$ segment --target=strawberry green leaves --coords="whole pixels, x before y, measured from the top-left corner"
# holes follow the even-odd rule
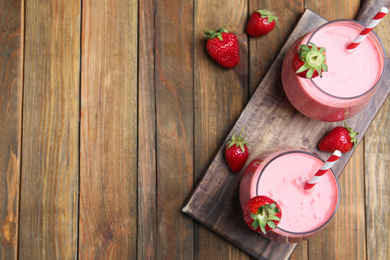
[[[246,133],[244,137],[241,137],[242,134],[245,127],[243,127],[238,137],[235,137],[235,133],[234,132],[232,138],[227,144],[227,149],[228,149],[234,145],[236,145],[236,147],[240,147],[243,153],[244,151],[245,153],[245,147],[243,146],[247,144],[246,140],[245,142]]]
[[[271,228],[275,228],[276,226],[275,222],[273,221],[280,221],[280,218],[275,215],[280,212],[279,208],[277,206],[276,208],[276,203],[272,203],[274,204],[267,204],[260,207],[257,214],[251,213],[251,218],[252,216],[253,221],[251,225],[253,229],[257,229],[260,227],[261,231],[265,234],[266,234],[266,225],[267,225]]]
[[[204,36],[209,37],[207,38],[214,39],[216,37],[221,41],[223,41],[222,33],[225,32],[225,33],[229,33],[229,31],[223,28],[220,28],[220,29],[216,31],[212,30],[208,30],[204,32]]]
[[[347,130],[348,130],[350,138],[350,143],[351,141],[354,145],[355,150],[356,149],[357,143],[356,134],[357,136],[358,132],[353,130],[351,127],[347,126],[347,125],[344,121],[344,125]]]
[[[269,197],[262,195],[256,196],[251,198],[246,204],[244,210],[244,219],[247,226],[252,230],[266,234],[268,230],[275,228],[279,223],[282,217],[282,213],[280,208],[277,202]]]
[[[271,11],[264,9],[262,10],[257,10],[256,12],[260,13],[261,17],[263,18],[267,18],[267,22],[270,23],[274,21],[275,19],[276,23],[278,21],[278,17],[274,15]]]
[[[326,49],[323,47],[318,48],[315,44],[311,42],[309,47],[309,45],[302,44],[298,46],[299,48],[296,56],[293,60],[293,66],[298,76],[303,77],[310,79],[318,76],[322,77],[322,72],[328,72],[328,67],[325,62],[326,62],[326,57],[325,53]]]

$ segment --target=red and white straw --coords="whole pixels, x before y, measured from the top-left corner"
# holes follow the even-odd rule
[[[323,165],[315,174],[305,185],[304,189],[307,190],[308,190],[314,187],[315,185],[322,177],[334,164],[341,156],[342,155],[340,151],[336,150],[333,153]]]
[[[385,17],[388,12],[388,10],[386,7],[382,7],[381,9],[366,27],[365,29],[361,31],[361,33],[356,37],[354,41],[347,46],[347,50],[351,52],[362,42],[376,25],[378,25],[381,20]]]

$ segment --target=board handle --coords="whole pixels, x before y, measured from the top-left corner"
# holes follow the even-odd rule
[[[364,0],[358,14],[355,19],[356,20],[364,24],[368,24],[371,20],[378,12],[381,8],[381,7],[385,7],[389,8],[390,6],[390,0]]]

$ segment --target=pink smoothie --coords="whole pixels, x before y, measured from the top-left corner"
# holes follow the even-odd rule
[[[363,28],[365,27],[355,21],[343,20],[329,22],[317,30],[302,37],[295,42],[287,53],[282,68],[282,81],[287,96],[293,105],[303,114],[313,119],[324,121],[340,121],[359,113],[371,99],[375,91],[378,82],[383,74],[385,63],[385,57],[382,44],[379,39],[372,33],[352,52],[346,51],[346,46],[353,41]],[[311,80],[298,77],[292,69],[291,61],[298,45],[307,43],[312,42],[318,46],[326,48],[328,72],[324,72],[322,78],[318,77]]]
[[[286,149],[269,155],[264,158],[256,159],[248,166],[242,178],[240,186],[240,199],[241,207],[244,208],[247,201],[251,198],[258,195],[265,195],[277,201],[282,211],[282,217],[278,227],[267,233],[267,237],[282,242],[295,243],[307,238],[321,230],[329,221],[332,217],[337,209],[339,198],[339,189],[337,180],[332,171],[328,171],[312,190],[308,191],[304,190],[304,185],[316,172],[323,165],[323,161],[315,155],[304,150],[290,150]]]

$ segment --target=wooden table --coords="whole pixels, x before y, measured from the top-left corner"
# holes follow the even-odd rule
[[[80,0],[0,0],[0,259],[250,259],[249,255],[203,227],[181,212],[181,208],[226,137],[305,9],[309,8],[329,20],[356,17],[360,8],[360,1],[319,0],[283,1],[210,1],[124,0],[102,1]],[[296,247],[291,259],[390,259],[390,217],[390,184],[388,176],[390,169],[390,103],[387,99],[339,179],[342,191],[340,205],[336,216],[326,230]],[[205,50],[204,30],[221,27],[235,32],[240,42],[241,63],[233,70],[223,69],[210,59]],[[249,14],[260,8],[269,9],[279,16],[279,22],[273,32],[261,38],[249,38],[244,31]],[[389,15],[375,29],[384,44],[388,57],[390,52]]]

